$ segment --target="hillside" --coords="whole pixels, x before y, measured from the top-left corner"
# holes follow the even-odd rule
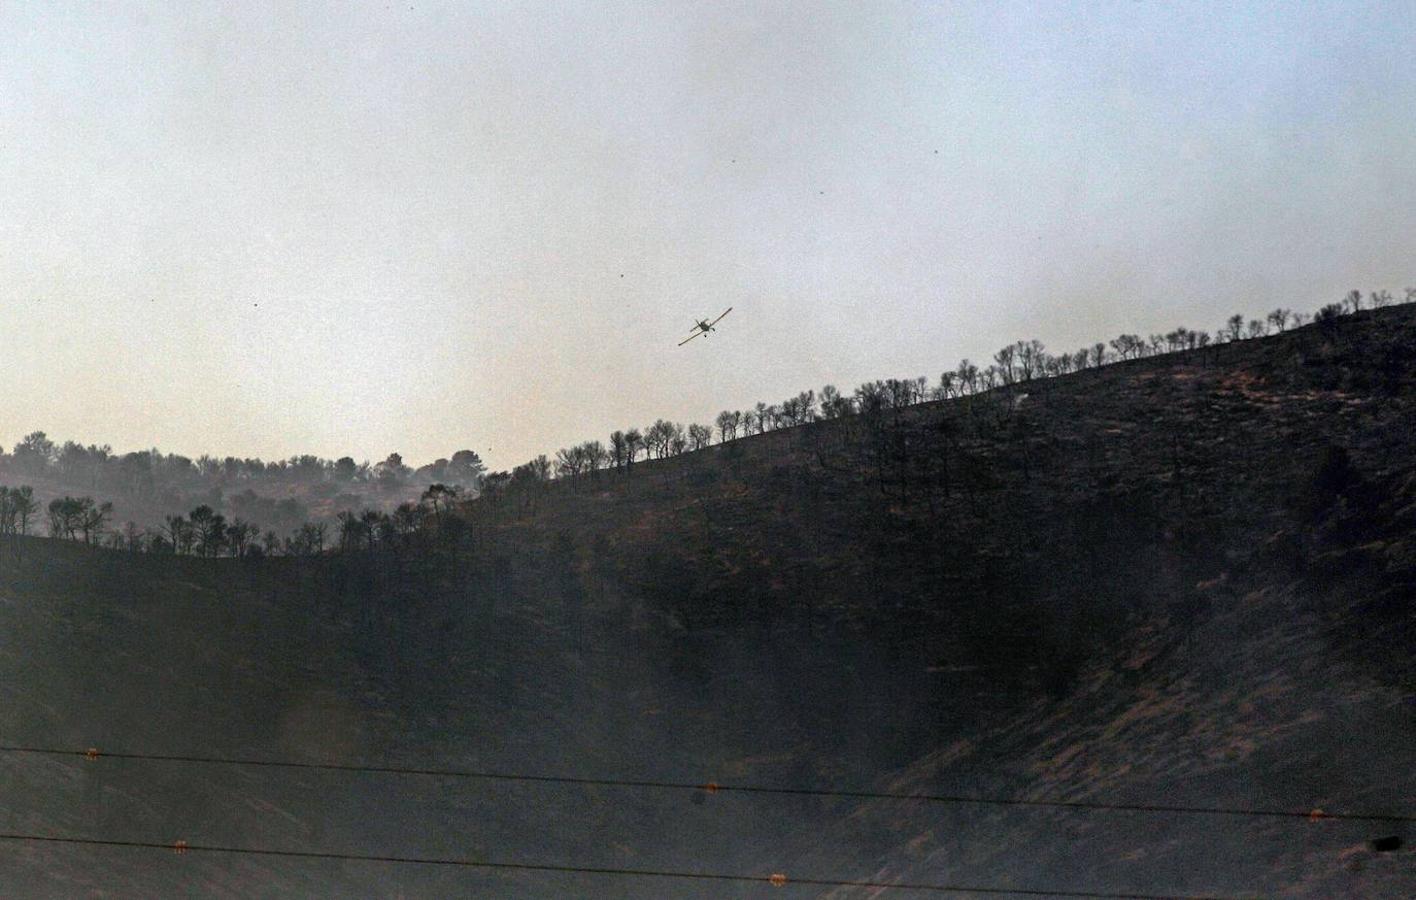
[[[981,395],[774,431],[683,456],[475,500],[459,512],[470,526],[455,552],[251,561],[135,556],[29,539],[0,560],[0,744],[615,777],[1079,801],[1416,815],[1416,322],[1410,306],[1368,312],[1266,338],[1125,362]],[[821,878],[1165,895],[1408,896],[1416,893],[1409,823],[1216,816],[492,782],[0,753],[8,831],[144,840],[520,860],[606,867],[815,875]],[[828,887],[751,885],[13,843],[0,855],[0,880],[27,895],[404,896],[824,896]],[[834,896],[909,896],[911,892],[841,889]],[[1378,852],[1368,842],[1395,834],[1406,846]]]

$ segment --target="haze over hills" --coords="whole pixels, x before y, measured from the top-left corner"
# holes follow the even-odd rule
[[[1416,453],[1416,291],[1410,269],[1416,222],[1416,6],[1394,1],[1236,4],[883,0],[871,3],[503,3],[481,0],[359,3],[0,4],[0,897],[693,897],[1089,896],[1111,898],[1416,897]]]
[[[0,451],[0,482],[21,482],[31,487],[42,509],[52,500],[68,496],[96,496],[113,505],[101,524],[116,540],[125,531],[159,537],[168,517],[182,514],[199,505],[207,505],[231,518],[251,522],[284,538],[307,521],[333,521],[339,512],[370,508],[388,511],[407,501],[416,501],[423,490],[435,483],[474,490],[485,468],[476,452],[465,449],[417,468],[407,465],[397,452],[375,465],[350,458],[324,459],[309,454],[273,461],[204,455],[195,458],[153,450],[115,453],[111,446],[52,440],[44,431],[32,432],[19,441],[8,455]]]
[[[376,464],[346,456],[328,460],[308,453],[275,460],[203,454],[195,458],[155,449],[116,453],[111,446],[52,439],[44,431],[34,431],[15,442],[7,455],[0,446],[0,483],[28,483],[42,511],[52,500],[73,497],[93,501],[92,527],[84,527],[84,540],[147,549],[173,549],[171,519],[201,505],[255,530],[264,553],[287,548],[294,533],[308,523],[332,525],[344,514],[389,515],[434,485],[454,488],[463,498],[539,483],[554,477],[574,477],[611,467],[622,470],[640,459],[661,459],[706,449],[715,444],[882,406],[894,409],[931,400],[957,398],[1123,361],[1256,338],[1302,326],[1314,317],[1281,306],[1256,319],[1234,314],[1213,332],[1182,327],[1146,336],[1128,333],[1067,352],[1050,352],[1037,339],[1013,341],[980,365],[965,359],[938,375],[870,381],[844,392],[831,385],[804,390],[781,401],[719,412],[711,424],[682,424],[660,418],[643,428],[615,429],[606,441],[590,440],[539,456],[508,471],[490,472],[477,452],[467,448],[415,468],[394,452]],[[1331,319],[1367,308],[1383,309],[1399,301],[1389,290],[1353,291],[1317,312]],[[216,554],[239,552],[228,544],[210,550]],[[1405,303],[1416,301],[1416,288],[1405,289]]]
[[[1416,802],[1416,305],[1344,314],[1268,337],[1176,350],[907,406],[882,393],[850,414],[738,438],[694,452],[553,479],[508,475],[476,499],[428,506],[406,530],[372,531],[338,551],[242,560],[108,551],[72,542],[10,538],[0,559],[0,740],[4,745],[687,782],[871,790],[896,793],[1387,816],[1368,820],[1031,807],[496,781],[0,752],[6,832],[236,847],[455,858],[619,869],[788,875],[786,886],[618,875],[528,872],[7,841],[0,880],[31,896],[146,895],[907,896],[912,892],[800,884],[803,878],[1179,896],[1412,896],[1411,828]]]

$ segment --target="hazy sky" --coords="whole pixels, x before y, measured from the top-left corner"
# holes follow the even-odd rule
[[[0,3],[0,445],[31,431],[131,448],[275,457],[300,452],[378,459],[395,449],[415,463],[470,446],[498,467],[658,417],[707,422],[721,409],[876,377],[930,375],[1025,336],[1062,350],[1127,331],[1218,326],[1230,312],[1315,307],[1352,288],[1416,285],[1416,3],[723,3],[478,3]],[[732,305],[720,334],[677,348],[693,320]]]

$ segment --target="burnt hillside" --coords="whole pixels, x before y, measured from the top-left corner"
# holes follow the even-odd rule
[[[921,644],[920,652],[960,657],[968,664],[1018,669],[1001,644],[1013,639],[1048,663],[1046,677],[1064,680],[1085,636],[1099,637],[1131,615],[1170,609],[1193,617],[1213,603],[1212,588],[1262,561],[1311,575],[1318,563],[1312,543],[1332,515],[1325,502],[1355,516],[1375,515],[1378,502],[1408,489],[1412,435],[1416,432],[1416,309],[1399,306],[1255,340],[1126,362],[975,396],[822,422],[738,440],[672,460],[642,463],[469,505],[468,517],[519,558],[565,559],[585,596],[631,599],[688,635],[704,629],[769,623],[776,627],[898,631]],[[1317,487],[1337,453],[1352,485]]]
[[[470,502],[425,550],[249,560],[138,556],[30,539],[0,558],[0,733],[3,743],[595,776],[1063,800],[1412,815],[1416,810],[1416,630],[1416,475],[1411,464],[1416,408],[1416,308],[1396,307],[1252,341],[1123,363],[977,396],[769,432],[680,457]],[[8,831],[513,860],[619,868],[746,872],[1024,889],[1238,896],[1410,896],[1416,888],[1407,823],[1210,816],[480,782],[0,754]],[[823,896],[828,888],[477,871],[24,844],[0,848],[0,880],[29,895],[426,896]],[[1380,852],[1369,841],[1395,835],[1406,847]]]

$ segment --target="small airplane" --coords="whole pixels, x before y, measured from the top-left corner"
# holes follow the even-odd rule
[[[711,322],[704,320],[697,321],[694,326],[695,330],[690,336],[679,343],[678,346],[682,346],[697,337],[706,335],[712,331],[716,330],[714,326],[725,317],[728,313],[732,311],[732,307],[730,307]]]

